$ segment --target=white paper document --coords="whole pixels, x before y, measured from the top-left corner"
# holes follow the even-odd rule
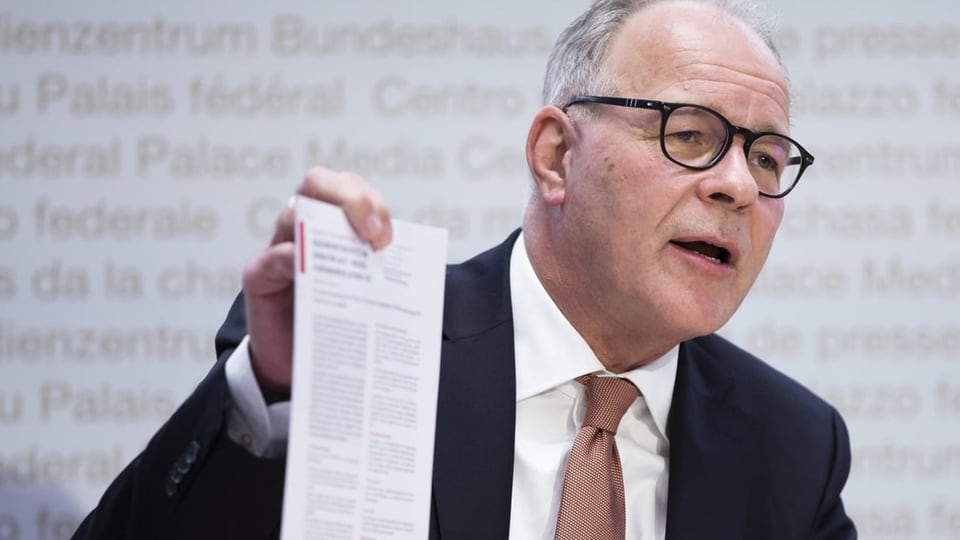
[[[377,252],[356,237],[339,208],[301,197],[296,206],[296,258],[293,386],[281,539],[286,540],[425,539],[428,534],[447,237],[446,230],[393,221],[393,243]]]

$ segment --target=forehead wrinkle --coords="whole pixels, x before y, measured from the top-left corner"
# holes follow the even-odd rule
[[[611,82],[614,88],[627,88],[634,92],[646,87],[648,92],[699,80],[706,82],[728,82],[749,88],[753,92],[770,96],[775,101],[778,94],[789,110],[790,95],[786,82],[785,74],[779,66],[771,70],[771,66],[764,66],[765,62],[759,59],[755,62],[730,64],[730,59],[716,54],[716,60],[703,58],[703,49],[687,48],[668,58],[668,62],[659,66],[642,55],[633,55],[625,59],[607,59],[603,70],[605,79]],[[661,88],[655,89],[649,87],[656,83],[660,83]],[[743,81],[733,81],[737,78],[743,78]]]
[[[745,111],[762,111],[762,105],[755,109],[751,107],[745,109],[736,105],[731,106],[729,102],[730,93],[720,88],[714,83],[713,88],[700,89],[698,95],[692,96],[688,99],[664,99],[664,101],[676,101],[704,106],[716,111],[728,119],[731,123],[745,127],[754,131],[770,131],[788,134],[791,123],[788,111],[783,111],[779,103],[775,103],[783,115],[783,121],[771,120],[765,120],[763,124],[752,125],[749,120],[742,120],[737,117],[748,113]],[[724,86],[735,85],[737,83],[720,83]],[[754,102],[761,96],[755,96]]]
[[[770,95],[779,94],[789,103],[790,97],[784,72],[778,66],[771,71],[770,66],[764,66],[762,61],[730,64],[730,59],[719,57],[715,60],[702,60],[702,54],[695,54],[695,50],[689,49],[674,56],[667,71],[672,73],[683,72],[689,72],[692,78],[705,78],[704,75],[721,74],[720,79],[728,79],[739,76],[745,78],[747,85],[754,86],[758,92]]]
[[[720,67],[749,76],[773,82],[773,79],[783,79],[784,84],[779,86],[785,89],[786,75],[783,69],[774,58],[763,50],[756,47],[750,47],[750,58],[745,58],[735,62],[728,49],[719,49],[711,47],[687,47],[679,46],[675,52],[668,57],[669,63],[673,69],[696,68],[700,66],[713,67]]]

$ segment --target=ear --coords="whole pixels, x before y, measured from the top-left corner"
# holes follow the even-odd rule
[[[545,106],[535,115],[529,131],[526,143],[526,157],[537,190],[543,200],[549,205],[559,205],[564,202],[568,169],[569,149],[573,141],[575,132],[569,117],[560,109],[554,106]]]

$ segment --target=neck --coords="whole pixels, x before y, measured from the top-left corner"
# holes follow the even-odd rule
[[[551,236],[535,226],[529,226],[529,219],[524,222],[524,244],[533,270],[547,293],[564,316],[584,339],[604,367],[612,373],[623,373],[655,361],[675,346],[679,341],[666,340],[650,334],[650,329],[656,328],[655,324],[630,324],[619,319],[604,306],[597,303],[597,298],[591,294],[588,280],[576,279],[576,262],[566,255],[562,246],[551,243]]]

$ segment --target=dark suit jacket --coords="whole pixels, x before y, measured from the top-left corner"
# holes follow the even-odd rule
[[[676,386],[667,428],[670,442],[667,540],[728,540],[854,539],[857,535],[839,497],[851,464],[847,432],[837,412],[806,389],[718,336],[710,335],[681,344]],[[510,513],[516,399],[512,314],[508,273],[510,252],[516,232],[503,244],[447,271],[439,397],[430,524],[432,539],[506,539]],[[108,489],[97,508],[85,520],[74,538],[271,538],[278,534],[285,461],[256,459],[226,437],[224,423],[226,388],[223,363],[246,333],[241,294],[217,336],[218,362],[201,384]]]

